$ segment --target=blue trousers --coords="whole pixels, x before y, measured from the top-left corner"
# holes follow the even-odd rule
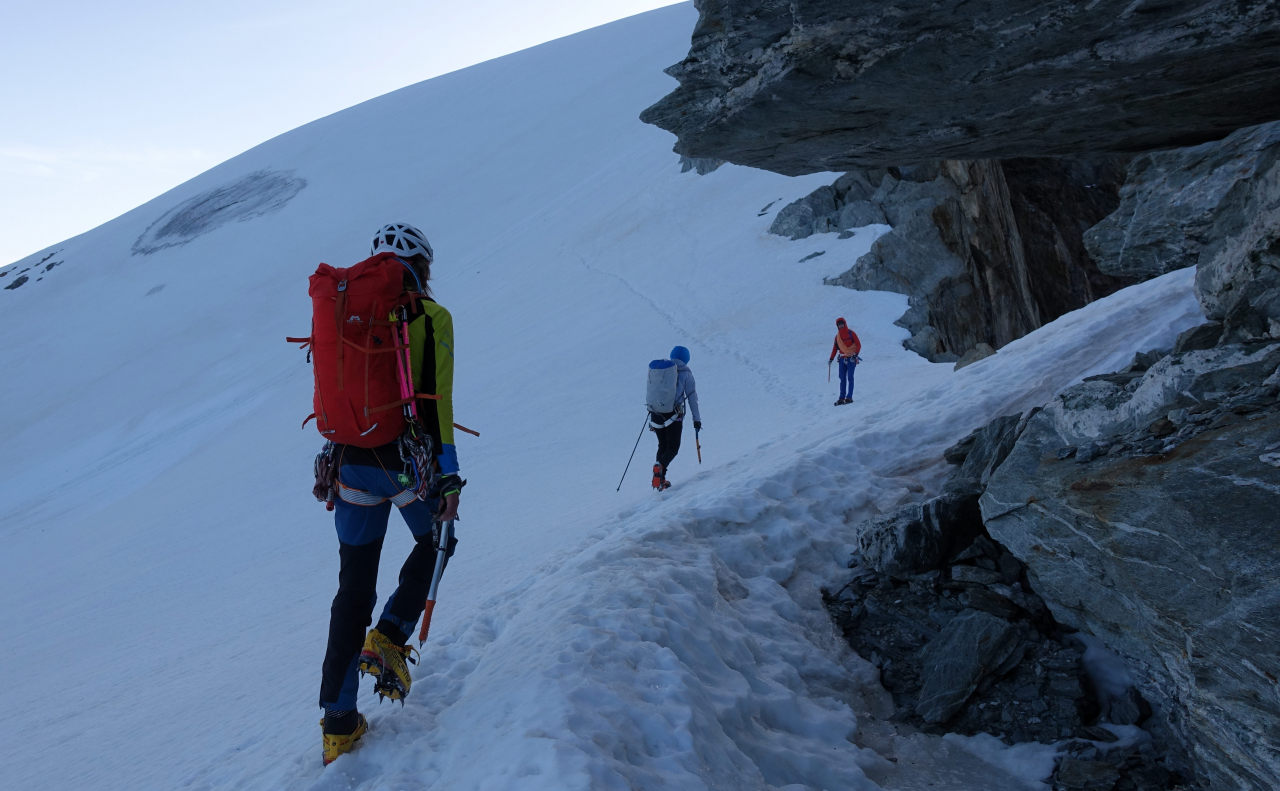
[[[348,464],[341,465],[338,473],[341,495],[335,504],[335,522],[339,543],[339,588],[332,604],[328,643],[322,671],[320,706],[336,710],[355,710],[359,682],[358,660],[377,599],[376,588],[380,555],[394,497],[399,503],[407,500],[405,489],[385,467]],[[398,508],[416,542],[401,569],[397,587],[384,605],[379,623],[391,639],[403,644],[413,631],[424,607],[437,556],[433,528],[437,502],[414,499]]]
[[[854,358],[839,356],[838,361],[840,388],[840,399],[851,398],[854,388],[854,373],[857,363]]]

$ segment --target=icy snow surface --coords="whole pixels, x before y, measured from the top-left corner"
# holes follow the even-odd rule
[[[680,172],[667,134],[636,119],[673,84],[661,69],[683,57],[696,14],[688,4],[653,12],[403,89],[274,139],[58,249],[64,264],[0,296],[0,631],[10,682],[0,729],[0,787],[104,789],[1043,789],[1054,748],[895,732],[873,668],[843,647],[820,604],[820,586],[840,583],[858,521],[931,492],[945,472],[940,451],[992,417],[1032,407],[1083,376],[1122,367],[1136,350],[1162,346],[1200,319],[1188,272],[1176,272],[1081,310],[957,373],[902,350],[904,297],[821,286],[866,251],[881,228],[791,242],[766,233],[775,211],[833,177],[790,178],[728,166],[706,176]],[[376,226],[401,219],[424,227],[437,250],[435,294],[455,315],[458,342],[457,419],[483,435],[457,439],[466,478],[458,552],[447,573],[407,706],[377,706],[367,683],[360,702],[373,728],[359,750],[322,769],[316,693],[338,558],[330,516],[309,496],[316,432],[298,427],[310,408],[311,370],[283,337],[308,332],[307,276],[321,260],[344,266],[362,258]],[[677,343],[690,347],[705,421],[699,465],[690,428],[663,496],[648,490],[654,439],[645,433],[620,493],[615,490],[642,424],[645,365]],[[825,365],[837,315],[847,316],[865,344],[854,404],[836,409]],[[411,540],[395,516],[383,555],[381,591],[388,592]]]

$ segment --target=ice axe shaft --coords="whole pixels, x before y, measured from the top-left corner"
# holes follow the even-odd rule
[[[701,455],[700,440],[700,430],[695,428],[695,442],[697,453],[697,457],[700,465],[702,461]]]
[[[420,647],[424,644],[428,636],[432,616],[441,579],[447,558],[449,544],[453,534],[455,521],[451,520],[441,525],[440,536],[437,546],[437,555],[432,578],[424,608],[423,619],[418,637]]]

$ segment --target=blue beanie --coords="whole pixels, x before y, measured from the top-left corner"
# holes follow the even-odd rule
[[[677,360],[687,365],[690,359],[690,352],[686,347],[677,345],[671,351],[669,357],[673,360]]]

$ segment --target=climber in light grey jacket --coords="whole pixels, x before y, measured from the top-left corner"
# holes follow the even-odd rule
[[[677,365],[676,410],[669,413],[651,413],[650,427],[657,433],[658,446],[652,481],[653,488],[660,491],[669,488],[671,484],[666,478],[666,472],[671,462],[679,452],[684,418],[686,410],[692,414],[695,432],[701,429],[701,420],[694,376],[688,365],[690,353],[686,347],[676,346],[671,350],[670,358]]]

